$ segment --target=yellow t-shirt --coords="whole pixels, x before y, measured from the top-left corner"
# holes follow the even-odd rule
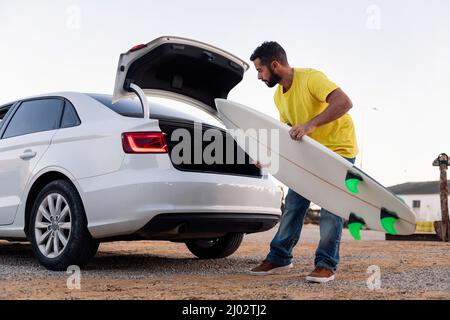
[[[280,114],[280,121],[292,126],[305,123],[324,111],[328,106],[326,99],[331,92],[339,87],[327,78],[322,72],[313,69],[299,68],[295,68],[294,73],[293,82],[290,88],[287,92],[283,93],[283,87],[279,84],[274,96],[274,100]],[[356,157],[358,150],[353,122],[350,115],[348,113],[336,120],[324,125],[318,127],[308,135],[312,138],[343,157],[350,158]]]

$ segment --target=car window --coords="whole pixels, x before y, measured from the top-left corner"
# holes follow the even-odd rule
[[[63,128],[73,127],[78,125],[81,123],[73,106],[70,102],[66,101],[64,109],[64,111],[60,127]]]
[[[0,138],[1,136],[1,131],[3,126],[4,126],[6,118],[6,116],[9,110],[11,109],[12,105],[10,105],[6,106],[0,107]]]
[[[89,94],[89,96],[96,100],[117,113],[123,116],[138,118],[142,118],[143,114],[142,107],[139,101],[130,99],[122,100],[114,104],[112,102],[112,96],[97,94]]]
[[[3,138],[8,138],[32,133],[50,130],[58,128],[60,118],[63,106],[63,101],[58,99],[41,99],[37,100],[32,100],[23,102],[14,114],[4,133]]]
[[[142,105],[138,99],[133,100],[131,98],[119,101],[113,104],[111,95],[93,94],[87,94],[91,97],[110,109],[123,116],[129,117],[140,118],[143,116]],[[160,104],[150,100],[150,118],[155,119],[165,119],[169,118],[186,119],[199,122],[203,122],[202,118],[198,117],[190,112],[183,111],[173,107]],[[191,106],[186,105],[188,111],[190,106],[194,110],[196,109]]]
[[[0,110],[0,125],[1,127],[1,123],[9,110],[10,109],[12,105],[8,105],[8,106],[1,107]]]

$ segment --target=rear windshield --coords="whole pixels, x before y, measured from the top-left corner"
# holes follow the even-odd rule
[[[123,116],[139,118],[142,118],[143,114],[142,108],[140,102],[130,99],[120,101],[114,104],[112,102],[112,96],[107,95],[93,94],[88,94],[88,95],[104,105],[119,114]]]
[[[129,99],[121,100],[113,104],[111,95],[97,94],[87,94],[91,97],[117,113],[123,116],[137,118],[142,118],[143,114],[142,106],[139,99]],[[206,114],[202,117],[193,114],[193,112],[189,113],[175,108],[163,105],[150,101],[149,100],[150,112],[150,118],[155,119],[176,119],[189,120],[199,122],[211,122],[211,120],[207,121],[210,117]],[[193,107],[186,105],[186,109],[188,110]],[[201,113],[205,113],[202,110]]]

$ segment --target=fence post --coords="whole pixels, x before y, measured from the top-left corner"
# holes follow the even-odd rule
[[[449,232],[449,221],[448,202],[448,198],[449,194],[447,178],[447,171],[449,164],[449,159],[447,154],[443,153],[438,156],[439,157],[433,161],[433,166],[440,166],[440,194],[441,210],[442,220],[440,228],[441,234],[440,236],[443,242],[448,242],[450,237]]]

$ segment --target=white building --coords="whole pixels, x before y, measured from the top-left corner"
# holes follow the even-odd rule
[[[440,181],[431,181],[429,182],[413,182],[405,183],[389,187],[388,189],[403,199],[409,207],[410,206],[416,213],[416,221],[438,221],[442,219],[441,213],[440,196]],[[450,179],[448,183],[450,190]]]

